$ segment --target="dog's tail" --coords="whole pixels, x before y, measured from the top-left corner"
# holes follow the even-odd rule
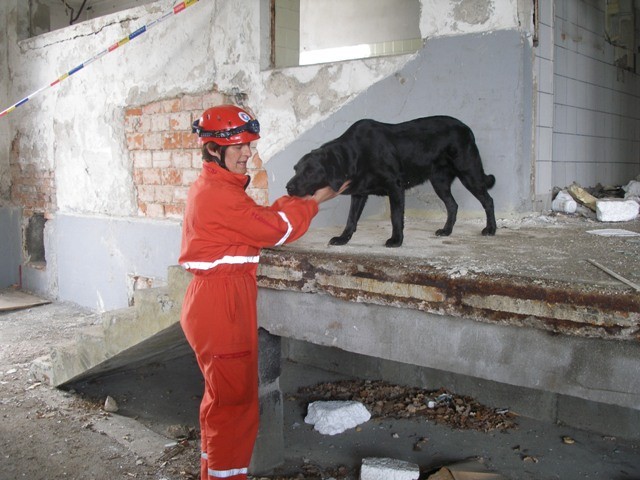
[[[485,175],[484,177],[484,181],[487,189],[491,189],[495,184],[495,176],[493,175]]]

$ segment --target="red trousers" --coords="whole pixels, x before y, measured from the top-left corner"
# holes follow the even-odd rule
[[[205,390],[200,409],[201,445],[201,480],[227,479],[245,480],[258,430],[259,413],[258,392],[258,344],[256,308],[257,288],[255,276],[245,273],[224,275],[194,276],[186,292],[182,309],[181,325],[187,339],[194,351],[205,381]]]

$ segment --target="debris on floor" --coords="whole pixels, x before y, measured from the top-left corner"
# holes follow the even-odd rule
[[[578,213],[591,218],[595,212],[595,218],[601,222],[624,222],[634,220],[640,214],[640,175],[636,179],[623,186],[603,186],[599,184],[591,188],[584,188],[575,182],[565,189],[554,188],[552,195],[552,211],[570,214]]]
[[[552,202],[552,210],[557,212],[570,213],[575,213],[577,209],[577,203],[570,194],[566,191],[562,189],[555,197]]]
[[[314,386],[302,387],[298,391],[301,401],[308,402],[323,400],[360,401],[375,419],[386,418],[422,418],[459,429],[472,429],[486,432],[496,430],[502,431],[517,427],[514,419],[516,415],[507,409],[495,409],[482,405],[471,397],[455,395],[444,389],[429,391],[419,388],[395,385],[381,381],[355,380],[322,383]]]
[[[360,473],[360,480],[418,480],[420,473],[420,469],[418,465],[408,462],[400,460],[387,458],[365,458],[362,462]]]
[[[326,435],[335,435],[366,422],[371,418],[371,414],[362,403],[354,401],[317,401],[312,403],[308,407],[308,413],[304,420],[308,424],[314,425],[314,429],[320,433]]]
[[[503,480],[506,478],[496,473],[488,471],[483,465],[481,461],[466,461],[444,467],[428,477],[427,480]]]

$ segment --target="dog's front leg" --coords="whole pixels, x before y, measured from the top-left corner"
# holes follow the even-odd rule
[[[340,236],[337,236],[330,239],[330,245],[344,245],[348,243],[356,229],[358,222],[368,198],[368,195],[351,195],[351,202],[346,227]]]
[[[392,232],[392,236],[386,241],[385,246],[388,247],[400,247],[403,242],[404,216],[405,208],[405,194],[404,189],[400,189],[389,194],[389,199],[391,215]]]

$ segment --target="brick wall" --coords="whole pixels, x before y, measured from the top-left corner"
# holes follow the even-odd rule
[[[45,168],[41,165],[41,159],[35,155],[20,151],[20,135],[14,138],[12,143],[10,159],[11,188],[10,192],[12,204],[23,207],[25,217],[29,217],[35,213],[43,213],[47,219],[57,209],[56,204],[55,175],[53,170]]]
[[[198,96],[183,96],[179,98],[155,102],[139,107],[127,109],[125,113],[126,139],[133,165],[133,177],[136,190],[139,215],[153,218],[182,219],[188,188],[198,176],[202,165],[201,150],[198,145],[196,135],[191,132],[192,122],[199,118],[204,110],[213,106],[233,102],[217,92]],[[268,204],[267,176],[257,152],[249,163],[248,172],[252,180],[247,192],[258,203],[264,205]]]

